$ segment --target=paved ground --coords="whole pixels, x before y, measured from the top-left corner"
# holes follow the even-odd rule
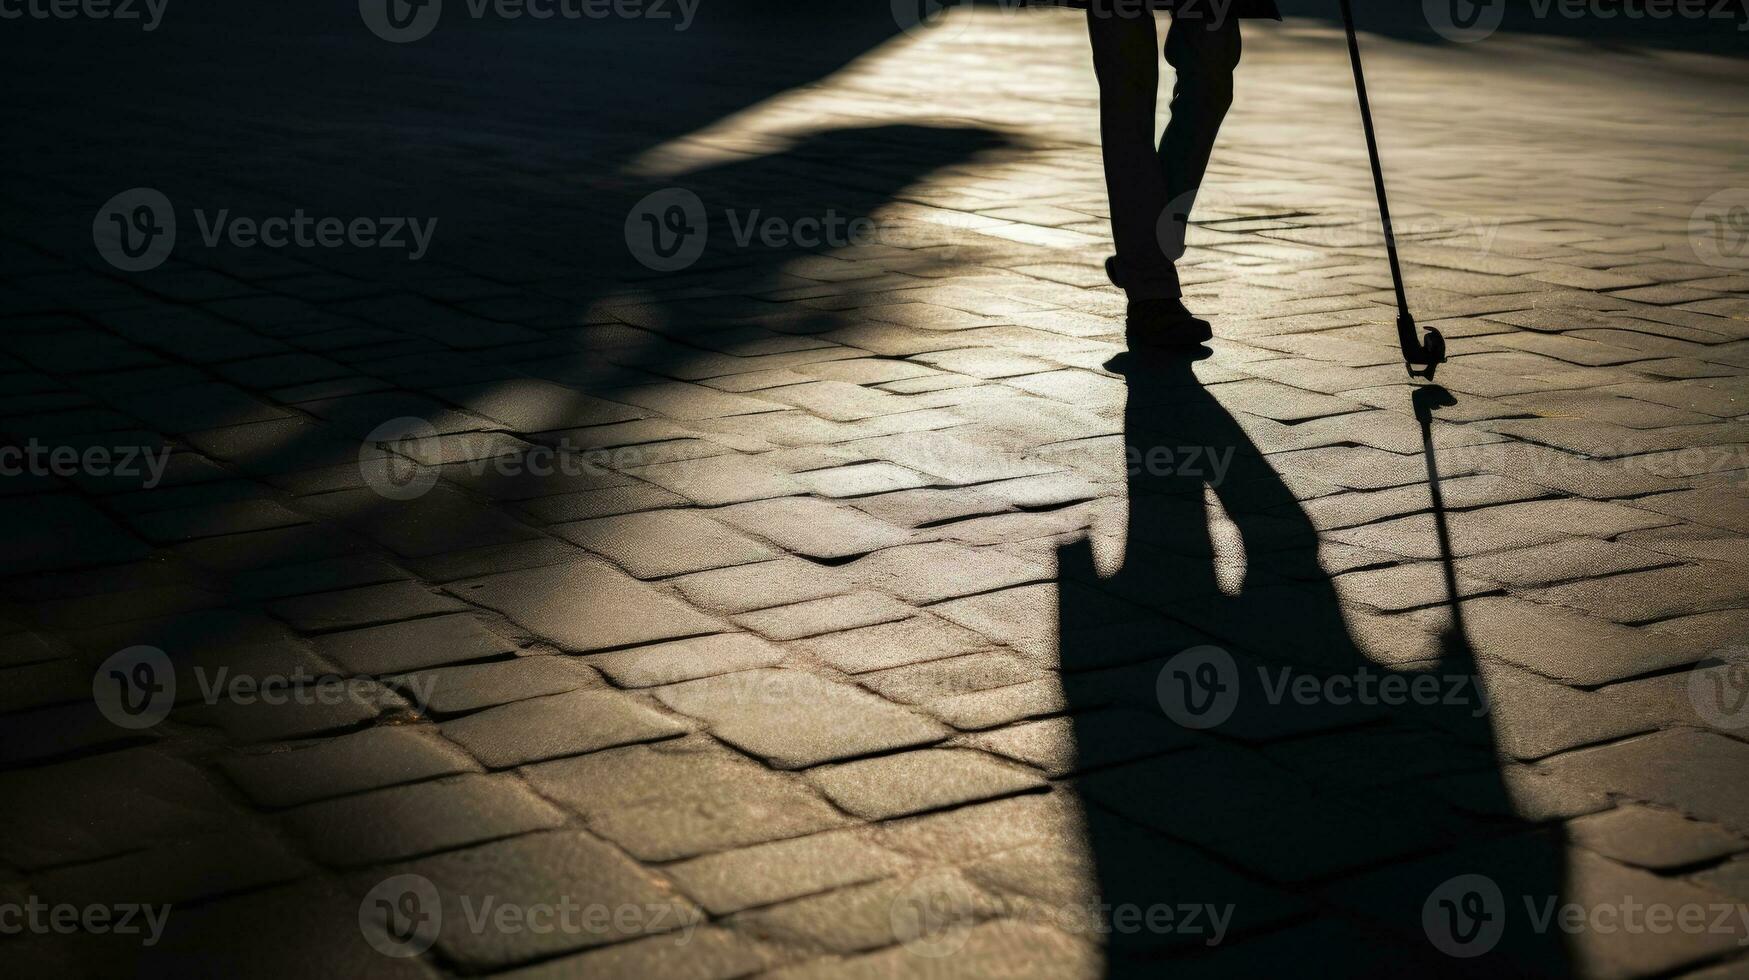
[[[758,18],[717,5],[681,34],[660,23],[471,22],[456,8],[425,41],[387,45],[343,3],[324,14],[169,11],[156,31],[82,21],[9,23],[0,426],[29,456],[7,456],[0,648],[0,947],[22,974],[712,976],[1207,974],[1749,976],[1749,728],[1743,646],[1749,639],[1749,252],[1749,82],[1739,61],[1674,50],[1502,34],[1471,46],[1368,37],[1369,65],[1417,311],[1452,341],[1438,390],[1405,383],[1340,36],[1318,18],[1256,26],[1185,273],[1218,338],[1200,361],[1124,356],[1120,297],[1097,274],[1106,233],[1088,67],[1074,14],[984,12],[912,37],[881,11]],[[427,246],[247,248],[231,221],[296,217],[436,220]],[[100,258],[91,230],[153,228],[122,190],[161,191],[178,223],[168,262],[130,273]]]

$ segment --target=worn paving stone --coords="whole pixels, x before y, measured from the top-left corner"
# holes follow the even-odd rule
[[[849,592],[853,587],[837,570],[802,559],[785,558],[712,570],[678,577],[669,581],[688,601],[703,608],[726,613],[735,613],[803,602]]]
[[[424,709],[440,714],[452,714],[600,685],[598,676],[580,663],[564,656],[525,656],[510,659],[429,670],[394,677],[390,681],[403,695]]]
[[[584,690],[523,700],[480,711],[442,723],[442,734],[460,745],[489,768],[497,769],[622,745],[671,737],[687,732],[687,726],[621,693],[603,690]]]
[[[836,668],[852,675],[898,666],[957,656],[986,648],[991,644],[982,636],[934,616],[925,614],[877,625],[831,633],[802,641],[798,647]]]
[[[345,798],[313,803],[286,812],[285,820],[320,862],[336,866],[357,867],[553,827],[563,822],[563,814],[510,777],[466,774],[435,781],[379,790]]]
[[[782,499],[747,503],[720,509],[712,515],[745,531],[770,541],[792,554],[815,559],[839,559],[863,554],[906,542],[912,536],[903,530],[849,507],[809,497],[788,497]]]
[[[775,558],[779,554],[769,547],[703,515],[689,510],[667,510],[624,515],[553,526],[553,532],[581,547],[602,555],[640,579],[660,578]]]
[[[1676,730],[1653,733],[1596,748],[1582,749],[1545,761],[1545,767],[1597,789],[1619,793],[1641,801],[1672,807],[1685,814],[1724,825],[1739,834],[1749,831],[1749,807],[1742,798],[1745,786],[1739,781],[1716,778],[1723,773],[1739,771],[1749,750],[1741,743],[1714,733],[1688,730]]]
[[[306,631],[325,631],[456,611],[465,607],[453,598],[433,593],[415,582],[396,582],[280,600],[269,604],[269,610],[295,628]]]
[[[842,826],[847,820],[797,776],[771,771],[719,746],[688,739],[669,743],[633,746],[539,764],[523,770],[533,786],[544,796],[583,815],[592,829],[642,860],[665,861],[813,833]]]
[[[1605,812],[1581,817],[1566,824],[1570,840],[1615,860],[1654,871],[1679,869],[1749,849],[1749,841],[1715,824],[1686,819],[1675,812],[1634,804],[1627,804]]]
[[[589,658],[588,663],[621,687],[637,688],[667,685],[721,674],[777,665],[786,657],[782,648],[750,633],[723,633],[630,649]]]
[[[762,669],[701,679],[657,690],[656,695],[670,709],[705,721],[714,735],[779,767],[794,769],[834,760],[937,741],[949,733],[938,724],[849,685],[834,683],[800,671]]]
[[[757,610],[732,617],[736,624],[773,639],[790,640],[905,619],[912,615],[912,607],[880,592],[852,592],[793,604]]]
[[[866,819],[882,820],[1047,787],[1045,779],[977,752],[947,749],[914,751],[816,768],[808,772],[808,778],[839,806]]]
[[[886,877],[907,866],[908,860],[869,841],[866,835],[851,831],[834,831],[710,855],[665,867],[664,873],[713,915],[723,915]]]
[[[516,646],[484,629],[472,614],[459,613],[327,634],[313,641],[322,655],[360,674],[380,675],[443,664],[493,658],[514,652]]]
[[[258,805],[275,808],[292,806],[321,799],[476,770],[475,763],[449,743],[418,727],[380,726],[340,737],[286,747],[280,750],[232,756],[221,761],[222,770]]]
[[[495,610],[536,635],[570,652],[582,652],[721,631],[723,625],[674,599],[607,566],[590,562],[574,563],[509,572],[451,584],[445,590],[474,604]]]
[[[697,924],[702,917],[696,906],[661,885],[658,880],[596,838],[582,832],[563,830],[521,836],[385,869],[388,874],[409,873],[425,876],[435,887],[443,908],[436,946],[445,957],[472,970],[495,969],[640,936],[671,933]],[[489,901],[501,906],[559,908],[566,902],[579,908],[636,909],[622,916],[609,915],[605,921],[578,913],[570,928],[534,929],[469,928]],[[371,884],[360,879],[363,893]]]

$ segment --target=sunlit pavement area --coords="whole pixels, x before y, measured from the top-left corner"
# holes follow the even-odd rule
[[[1217,335],[1200,361],[1123,354],[1123,297],[1103,280],[1107,216],[1084,26],[1072,11],[978,9],[905,31],[888,9],[783,11],[703,0],[691,21],[494,20],[454,1],[429,36],[399,45],[372,35],[354,4],[228,13],[168,6],[160,23],[10,20],[0,243],[1,484],[0,949],[14,975],[1017,976],[1749,976],[1749,150],[1749,75],[1741,59],[1656,37],[1508,30],[1469,44],[1405,28],[1416,7],[1362,36],[1413,309],[1451,343],[1435,387],[1407,378],[1340,23],[1304,4],[1284,23],[1248,22],[1237,98],[1195,217],[1183,278]]]

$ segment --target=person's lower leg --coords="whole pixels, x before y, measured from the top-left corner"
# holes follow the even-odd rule
[[[1114,277],[1132,300],[1179,296],[1176,272],[1160,244],[1158,228],[1168,197],[1154,137],[1159,81],[1157,30],[1153,12],[1132,6],[1123,11],[1095,8],[1088,13],[1089,30],[1100,93],[1101,141],[1115,249]]]
[[[1233,98],[1233,73],[1241,56],[1241,41],[1237,20],[1217,17],[1197,5],[1175,16],[1168,34],[1165,55],[1177,75],[1170,105],[1171,116],[1158,149],[1158,164],[1168,196],[1168,217],[1162,223],[1165,254],[1174,261],[1182,257],[1188,222],[1221,126]]]

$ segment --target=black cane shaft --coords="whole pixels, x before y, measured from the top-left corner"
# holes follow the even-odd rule
[[[1389,208],[1373,121],[1350,0],[1339,0],[1345,25],[1348,47],[1356,83],[1358,98],[1368,150],[1394,287],[1400,313],[1406,315],[1408,308]]]

